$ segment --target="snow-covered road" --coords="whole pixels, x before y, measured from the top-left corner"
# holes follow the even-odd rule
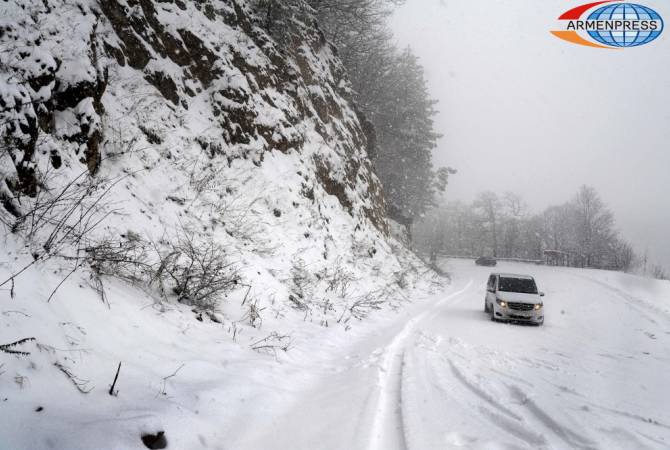
[[[546,322],[543,328],[490,322],[483,310],[484,288],[490,268],[476,267],[471,260],[446,260],[445,266],[454,276],[449,291],[410,307],[397,316],[356,337],[352,343],[322,350],[329,355],[316,367],[303,367],[312,372],[308,377],[297,374],[283,381],[292,388],[285,395],[286,409],[265,412],[272,417],[262,428],[237,429],[234,448],[350,449],[390,450],[401,449],[490,448],[617,448],[634,449],[670,447],[670,290],[668,284],[610,272],[556,268],[502,262],[495,270],[532,274],[545,293]]]

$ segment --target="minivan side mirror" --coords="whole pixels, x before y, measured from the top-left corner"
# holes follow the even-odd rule
[[[540,292],[539,294],[542,298],[543,296],[544,298],[545,294],[544,292]]]

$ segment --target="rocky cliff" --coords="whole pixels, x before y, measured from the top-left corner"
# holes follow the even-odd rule
[[[367,156],[374,150],[374,134],[352,102],[349,81],[336,53],[320,31],[311,10],[295,0],[293,12],[280,26],[254,2],[243,0],[12,0],[0,3],[0,300],[8,307],[0,307],[0,376],[7,419],[0,423],[1,442],[10,448],[138,448],[146,435],[166,430],[171,449],[227,445],[228,430],[245,427],[236,405],[246,402],[249,382],[257,389],[277,375],[275,360],[308,361],[318,356],[305,350],[317,335],[346,341],[351,329],[374,310],[400,307],[426,269],[389,234],[381,188]],[[262,405],[279,402],[281,394],[267,388]],[[119,385],[109,385],[116,368],[120,367]],[[34,423],[45,410],[44,426]]]
[[[292,14],[278,27],[259,3],[242,0],[104,0],[14,0],[0,4],[0,109],[3,143],[0,165],[0,216],[10,240],[6,250],[15,260],[7,263],[8,274],[16,273],[24,260],[50,260],[58,243],[71,261],[101,242],[125,249],[124,258],[168,246],[183,237],[217,244],[240,275],[235,280],[261,301],[280,305],[278,316],[292,310],[325,324],[344,317],[358,317],[393,297],[388,289],[405,289],[404,269],[396,254],[403,251],[388,234],[381,187],[367,155],[374,150],[374,134],[355,106],[346,73],[334,49],[325,39],[311,9],[296,0]],[[116,266],[105,271],[89,260],[75,269],[93,271],[93,276],[120,274]],[[150,283],[149,296],[158,296],[141,266],[125,279]],[[174,286],[169,294],[176,294],[181,302],[180,286]],[[225,306],[206,305],[225,312]],[[76,198],[81,204],[66,204]]]

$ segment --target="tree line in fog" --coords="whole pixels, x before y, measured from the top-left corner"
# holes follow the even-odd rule
[[[414,245],[421,251],[433,256],[446,255],[475,257],[484,256],[545,261],[550,264],[628,271],[640,268],[658,278],[668,278],[661,267],[648,264],[644,255],[638,255],[630,244],[617,233],[614,215],[593,187],[582,186],[570,201],[562,204],[548,207],[541,213],[530,212],[521,196],[510,192],[499,194],[492,192],[483,192],[471,203],[449,202],[431,210],[413,229]]]

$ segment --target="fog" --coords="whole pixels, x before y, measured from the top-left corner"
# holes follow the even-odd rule
[[[670,154],[667,143],[670,139],[670,76],[670,30],[647,46],[620,50],[607,50],[576,46],[555,38],[549,31],[557,28],[557,16],[581,2],[519,0],[514,2],[497,1],[475,2],[463,0],[407,0],[391,20],[400,47],[410,45],[425,67],[432,95],[439,101],[435,128],[444,135],[434,157],[437,164],[452,166],[460,172],[451,179],[446,199],[469,201],[482,190],[513,191],[521,194],[535,212],[570,199],[581,184],[589,184],[596,188],[615,214],[622,236],[631,241],[640,254],[648,249],[650,258],[670,268],[670,241],[667,237],[670,221]],[[670,9],[657,0],[643,3],[663,15],[670,18]]]

